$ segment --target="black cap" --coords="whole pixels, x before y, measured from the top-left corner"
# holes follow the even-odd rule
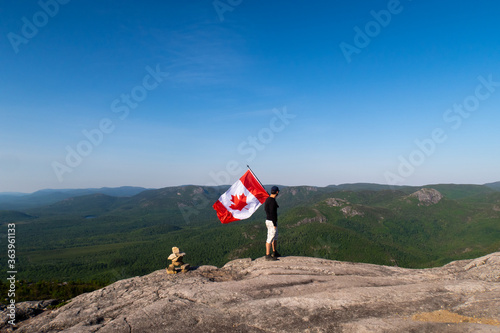
[[[275,193],[279,192],[279,188],[277,186],[273,186],[271,190],[271,194],[277,194]]]

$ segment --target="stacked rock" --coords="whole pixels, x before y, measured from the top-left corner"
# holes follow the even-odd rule
[[[175,247],[172,248],[172,254],[167,258],[173,262],[166,269],[168,274],[176,274],[179,272],[185,273],[185,272],[189,271],[190,265],[188,264],[184,264],[183,259],[183,258],[186,254],[184,252],[180,252],[179,248]]]

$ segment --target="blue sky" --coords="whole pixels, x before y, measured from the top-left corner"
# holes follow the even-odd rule
[[[500,152],[500,31],[498,2],[393,0],[387,1],[272,1],[225,0],[215,1],[111,1],[45,0],[8,2],[0,10],[0,191],[32,192],[44,188],[78,188],[131,185],[153,188],[190,184],[231,184],[241,176],[248,163],[264,184],[324,185],[360,182],[418,185],[438,183],[485,183],[499,180]]]

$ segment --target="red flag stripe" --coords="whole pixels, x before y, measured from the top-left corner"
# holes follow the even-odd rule
[[[239,179],[248,190],[250,192],[258,199],[261,204],[265,202],[265,201],[269,195],[251,172],[250,170],[246,170],[248,171]]]
[[[222,224],[223,223],[229,223],[234,221],[238,221],[239,219],[234,218],[233,216],[219,200],[217,200],[213,205],[213,207],[216,211],[218,217]]]

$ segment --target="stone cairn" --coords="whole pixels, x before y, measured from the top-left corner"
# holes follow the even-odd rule
[[[189,271],[190,265],[188,264],[184,264],[183,259],[183,258],[186,254],[184,252],[180,252],[179,248],[175,247],[172,248],[172,254],[167,258],[173,262],[166,268],[167,274],[176,274],[179,272],[185,273],[185,272]]]

